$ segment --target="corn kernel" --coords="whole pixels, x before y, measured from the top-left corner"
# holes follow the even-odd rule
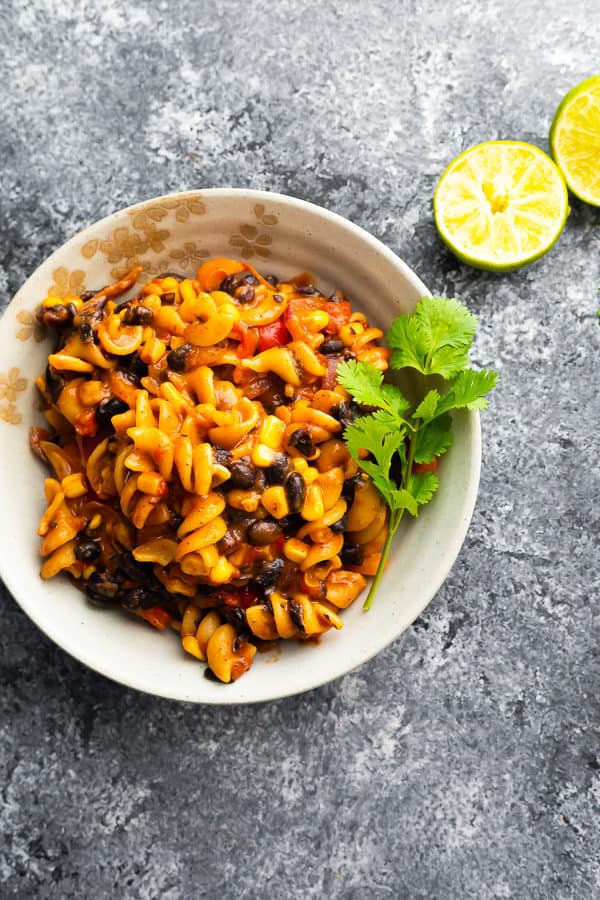
[[[259,441],[264,444],[273,449],[278,449],[281,447],[284,433],[287,425],[279,418],[273,414],[265,417],[261,427]]]
[[[261,501],[265,509],[276,519],[280,519],[288,515],[290,511],[285,491],[281,484],[267,488],[263,493]]]
[[[311,466],[307,466],[306,470],[302,473],[305,481],[308,486],[317,480],[319,476],[318,470]]]
[[[304,542],[295,538],[290,538],[284,543],[283,551],[286,558],[291,561],[296,563],[300,563],[305,559],[308,554],[308,547]]]
[[[276,455],[274,450],[262,443],[258,443],[252,453],[252,462],[257,466],[262,467],[266,467],[271,465]]]
[[[247,512],[255,512],[258,508],[262,496],[256,491],[240,489],[234,489],[229,491],[227,497],[228,505],[235,509],[243,510]]]
[[[221,556],[216,565],[211,569],[209,577],[210,581],[215,584],[223,584],[228,582],[234,574],[234,568],[225,556]]]
[[[95,530],[100,527],[102,523],[102,519],[101,515],[97,513],[92,518],[88,526],[89,530]]]

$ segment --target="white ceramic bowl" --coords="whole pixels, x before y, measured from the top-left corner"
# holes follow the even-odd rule
[[[0,322],[2,361],[0,365],[0,478],[1,576],[27,615],[57,644],[85,664],[112,679],[142,691],[184,701],[224,704],[265,701],[305,691],[338,677],[364,663],[401,634],[424,609],[444,581],[463,543],[477,495],[481,458],[479,416],[473,412],[454,417],[455,443],[440,465],[441,490],[416,521],[407,522],[396,538],[390,563],[370,612],[363,613],[360,599],[344,613],[344,630],[325,635],[318,645],[281,642],[281,650],[257,656],[251,670],[233,685],[219,685],[203,677],[205,667],[183,652],[173,632],[159,633],[118,611],[102,611],[91,606],[65,576],[43,583],[39,577],[40,559],[36,526],[44,509],[43,480],[47,472],[28,449],[28,427],[40,421],[34,379],[44,369],[49,346],[35,326],[34,311],[49,289],[63,296],[104,285],[138,261],[148,274],[171,270],[192,275],[205,257],[230,255],[250,260],[264,272],[284,277],[306,270],[314,273],[322,289],[342,288],[373,323],[386,328],[397,313],[409,311],[427,290],[418,277],[384,245],[357,226],[317,206],[283,195],[235,189],[214,189],[160,197],[112,214],[69,240],[36,270],[12,301]]]

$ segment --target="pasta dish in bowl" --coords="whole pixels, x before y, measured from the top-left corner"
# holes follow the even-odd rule
[[[87,595],[87,604],[76,590],[56,606],[56,617],[84,618],[75,641],[92,627],[112,649],[102,664],[50,628],[51,637],[101,671],[134,686],[175,697],[208,702],[237,702],[286,695],[332,678],[375,653],[374,627],[381,647],[406,626],[394,600],[369,614],[374,624],[365,628],[355,601],[375,573],[388,532],[389,514],[381,495],[350,453],[343,439],[344,430],[365,410],[336,379],[341,362],[359,359],[385,372],[390,351],[382,345],[382,329],[402,306],[385,313],[354,275],[358,263],[344,259],[355,243],[366,248],[364,271],[380,266],[379,279],[395,273],[397,295],[402,282],[408,308],[424,290],[391,253],[354,226],[300,201],[249,192],[205,191],[206,221],[181,223],[187,233],[210,235],[210,204],[214,203],[214,232],[218,237],[229,214],[226,206],[277,209],[260,213],[275,233],[290,218],[280,257],[254,253],[241,243],[237,254],[221,255],[227,244],[220,238],[211,256],[154,273],[144,259],[134,258],[120,272],[100,267],[81,284],[47,285],[37,299],[29,288],[26,303],[52,342],[26,369],[42,400],[44,422],[30,421],[31,448],[49,470],[44,485],[46,508],[40,510],[36,529],[41,539],[43,611],[50,619],[59,584],[64,595],[65,575]],[[408,612],[413,619],[439,585],[459,548],[474,501],[479,452],[477,414],[466,413],[456,436],[465,456],[454,465],[469,477],[450,541],[437,555],[438,568]],[[318,256],[314,220],[340,241],[339,262]],[[153,630],[175,633],[183,652],[152,646]],[[134,676],[124,676],[114,659],[126,646]],[[334,643],[352,630],[352,651],[333,655]],[[452,489],[439,505],[441,516],[457,503]],[[213,680],[200,679],[196,662],[202,661]],[[399,594],[414,590],[414,580],[404,577]],[[403,552],[414,553],[414,537],[407,535]],[[309,218],[298,235],[298,209]],[[89,237],[77,246],[86,249],[102,238]],[[422,565],[431,566],[430,547],[422,555]],[[279,641],[288,638],[285,652],[279,659]],[[338,268],[350,268],[337,283]],[[418,584],[420,565],[412,569]]]

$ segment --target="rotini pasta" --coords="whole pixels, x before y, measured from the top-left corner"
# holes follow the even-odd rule
[[[224,683],[235,680],[248,670],[260,645],[280,638],[311,639],[344,625],[340,613],[354,601],[377,566],[387,532],[387,508],[372,483],[351,458],[342,439],[343,428],[361,411],[335,379],[341,359],[365,359],[384,371],[390,353],[378,343],[383,332],[370,326],[339,291],[325,298],[306,275],[284,282],[260,275],[249,263],[217,258],[202,265],[194,279],[166,273],[151,280],[131,300],[119,301],[136,283],[140,273],[136,268],[117,284],[77,297],[43,299],[38,316],[57,336],[57,345],[37,383],[43,398],[48,428],[32,428],[31,448],[54,472],[44,483],[47,508],[39,523],[43,579],[67,572],[97,606],[120,606],[158,628],[178,631],[184,652],[207,663],[207,671]]]

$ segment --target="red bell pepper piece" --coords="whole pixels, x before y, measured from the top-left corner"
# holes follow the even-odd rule
[[[337,334],[342,326],[348,323],[351,317],[352,311],[349,301],[328,301],[323,304],[323,309],[330,316],[330,321],[324,330],[329,334]]]
[[[259,342],[258,346],[260,352],[276,347],[286,345],[290,339],[289,333],[282,318],[280,318],[269,324],[259,327]]]
[[[146,621],[154,627],[164,631],[168,626],[172,619],[172,617],[164,607],[160,606],[155,606],[141,611],[140,614]]]

